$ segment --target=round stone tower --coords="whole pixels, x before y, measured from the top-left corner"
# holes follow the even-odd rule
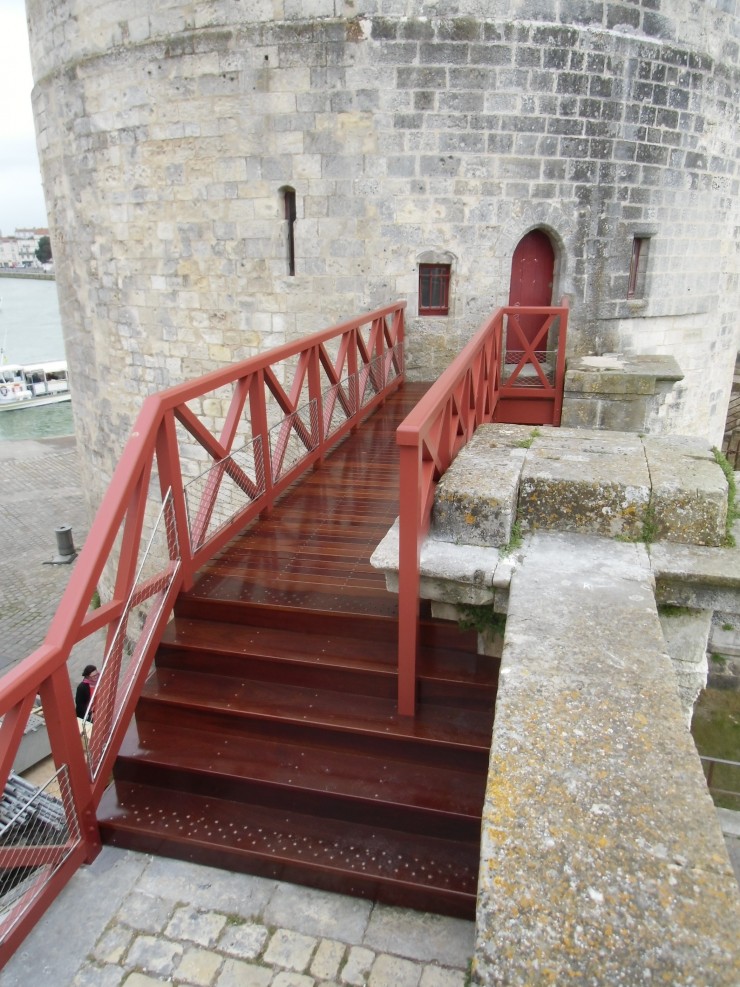
[[[537,243],[538,292],[571,301],[569,353],[674,354],[685,376],[670,427],[720,443],[737,347],[739,268],[738,124],[740,16],[727,0],[358,0],[220,0],[147,4],[93,0],[27,0],[35,80],[34,105],[77,423],[95,502],[145,394],[402,296],[409,300],[407,361],[411,377],[435,378],[491,309],[510,301],[514,252]],[[424,276],[442,278],[441,294]]]

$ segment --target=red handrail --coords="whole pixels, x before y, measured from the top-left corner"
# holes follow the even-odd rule
[[[555,424],[559,424],[565,363],[565,339],[567,323],[567,306],[564,301],[559,307],[507,307],[498,309],[482,326],[397,429],[397,442],[400,448],[399,577],[398,707],[401,715],[414,716],[416,704],[416,670],[420,582],[419,567],[421,545],[429,526],[436,484],[479,425],[493,421],[501,394],[520,397],[544,396],[554,403]],[[558,348],[555,368],[546,372],[540,354],[546,351],[548,337],[557,323],[559,329]],[[528,338],[518,321],[523,316],[542,316],[542,326]],[[517,381],[526,366],[534,373],[534,382],[517,388]],[[521,353],[510,366],[504,355],[510,351]],[[501,378],[505,368],[506,382]]]
[[[40,695],[55,764],[64,769],[70,794],[65,803],[69,826],[63,856],[31,898],[0,921],[0,963],[1,967],[80,863],[95,856],[100,847],[95,812],[178,592],[191,586],[197,570],[260,513],[270,510],[278,496],[391,393],[403,380],[404,302],[398,302],[146,398],[43,644],[0,680],[0,792],[4,792],[35,696]],[[72,647],[100,630],[106,633],[104,665],[95,691],[91,734],[82,744],[66,666]],[[108,568],[115,572],[109,597],[97,610],[89,604]],[[4,863],[29,859],[29,845],[8,846],[0,831]],[[158,522],[150,520],[153,477],[159,488]],[[162,558],[150,549],[157,532],[161,532]],[[220,424],[218,435],[208,416]],[[185,474],[198,474],[185,484]]]

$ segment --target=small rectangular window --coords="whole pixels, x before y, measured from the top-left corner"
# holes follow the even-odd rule
[[[630,264],[627,295],[627,299],[640,299],[644,297],[648,253],[649,238],[635,236],[633,240],[632,252]]]
[[[294,189],[287,187],[283,190],[284,202],[284,214],[287,224],[288,272],[289,276],[295,276],[296,272],[295,255],[295,237],[296,205],[296,194]]]
[[[451,265],[447,264],[419,264],[419,315],[447,315],[449,311],[449,293]]]

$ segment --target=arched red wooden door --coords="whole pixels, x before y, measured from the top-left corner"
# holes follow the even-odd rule
[[[515,249],[512,261],[509,302],[509,306],[550,306],[552,302],[554,271],[554,252],[550,239],[544,231],[536,229],[526,234],[520,241]],[[540,316],[521,316],[520,323],[527,339],[532,340],[544,320]]]

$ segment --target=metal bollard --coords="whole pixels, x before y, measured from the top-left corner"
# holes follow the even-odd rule
[[[77,553],[74,547],[71,525],[62,525],[54,528],[57,546],[57,553],[51,561],[43,564],[61,565],[59,564],[69,564],[76,559]]]

